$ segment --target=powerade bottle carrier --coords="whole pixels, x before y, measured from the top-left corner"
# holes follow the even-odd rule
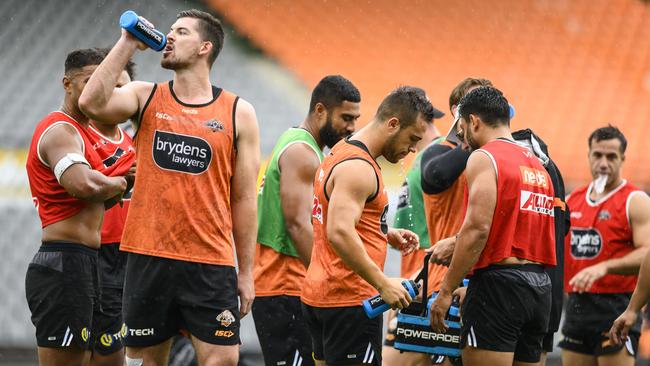
[[[457,298],[453,300],[447,315],[445,322],[448,328],[446,333],[439,333],[431,328],[429,319],[430,315],[429,310],[432,302],[435,300],[436,294],[435,293],[427,300],[420,303],[414,302],[409,307],[399,311],[397,317],[397,326],[395,332],[395,337],[394,348],[403,351],[407,351],[439,355],[445,355],[451,357],[460,357],[460,330],[461,326],[460,321],[459,306]],[[415,281],[422,279],[423,283],[422,290],[422,294],[427,294],[427,285],[429,261],[431,254],[428,254],[424,259],[424,266]],[[467,280],[463,280],[463,286],[467,285]]]

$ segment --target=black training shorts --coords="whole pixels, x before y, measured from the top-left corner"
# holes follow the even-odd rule
[[[100,285],[101,288],[100,309],[96,309],[93,315],[92,338],[92,350],[102,355],[109,355],[121,350],[123,347],[123,339],[126,329],[123,325],[122,316],[122,297],[127,254],[119,250],[119,243],[112,243],[110,244],[102,244],[99,250],[98,262]]]
[[[361,306],[351,307],[339,307],[327,308],[313,307],[303,303],[302,308],[308,328],[311,334],[315,360],[323,360],[329,365],[356,365],[360,364],[381,365],[382,337],[383,316],[369,319]]]
[[[605,294],[583,293],[570,293],[566,302],[565,320],[562,329],[562,339],[558,344],[560,348],[584,354],[596,356],[619,352],[624,346],[630,355],[635,356],[638,348],[641,326],[641,317],[637,318],[637,322],[630,330],[628,339],[623,345],[614,345],[609,340],[608,333],[615,319],[625,311],[631,297],[631,293]]]
[[[305,366],[314,365],[312,350],[311,338],[302,311],[300,298],[296,296],[280,295],[276,296],[263,296],[255,298],[252,308],[253,317],[258,337],[266,366],[290,365],[300,365]]]
[[[542,341],[547,332],[551,305],[551,283],[549,277],[539,265],[526,264],[509,266],[493,265],[478,271],[471,277],[461,313],[462,317],[461,342],[464,347],[468,346],[498,352],[513,352],[515,361],[535,363],[539,361],[542,349]]]
[[[94,309],[99,309],[99,289],[97,267],[97,250],[78,243],[55,241],[44,242],[28,266],[25,283],[27,301],[31,312],[31,319],[36,328],[36,339],[39,347],[60,348],[75,346],[82,349],[88,349],[91,336],[91,329]]]
[[[193,336],[204,342],[219,345],[238,345],[240,341],[240,318],[237,289],[237,276],[235,267],[191,262],[137,254],[129,252],[127,263],[123,300],[123,314],[126,327],[125,345],[132,347],[144,347],[156,345],[178,334],[180,330],[186,330]]]

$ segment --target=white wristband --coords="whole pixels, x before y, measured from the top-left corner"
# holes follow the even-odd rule
[[[83,155],[75,153],[67,153],[63,158],[58,161],[53,170],[54,174],[56,178],[59,183],[62,175],[69,167],[75,164],[84,164],[90,167],[90,165]]]

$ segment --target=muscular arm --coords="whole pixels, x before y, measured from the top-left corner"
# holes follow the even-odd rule
[[[313,201],[313,182],[315,173],[320,163],[318,157],[311,147],[303,143],[296,143],[291,145],[283,152],[278,161],[280,172],[280,198],[283,215],[285,220],[286,228],[305,267],[309,266],[313,241],[313,227],[311,221],[311,205]]]
[[[235,243],[239,270],[239,289],[241,304],[241,312],[243,317],[249,311],[254,297],[253,280],[253,264],[257,232],[257,220],[254,219],[257,213],[257,199],[256,184],[260,161],[259,133],[256,115],[253,106],[244,100],[239,99],[236,111],[237,131],[237,153],[234,173],[231,185],[231,204],[233,228],[233,235]]]
[[[468,208],[466,216],[457,238],[449,269],[443,280],[440,292],[451,294],[476,262],[485,247],[491,226],[496,205],[497,185],[496,173],[488,156],[480,151],[470,155],[467,165],[467,175],[469,194]]]
[[[423,192],[427,194],[437,194],[442,192],[449,188],[458,178],[464,172],[469,156],[469,152],[460,147],[452,148],[446,145],[436,144],[428,147],[423,153],[421,164],[422,175],[421,176],[421,181]]]
[[[125,178],[121,177],[108,177],[84,164],[73,164],[63,172],[60,179],[60,183],[71,196],[89,201],[102,202],[121,194],[125,189],[127,184]],[[83,156],[82,143],[80,136],[75,128],[65,124],[61,124],[52,128],[44,134],[39,145],[39,154],[47,165],[53,170],[57,163],[69,153],[75,153]]]
[[[122,36],[94,72],[85,87],[79,99],[79,107],[84,114],[96,121],[107,124],[118,124],[136,115],[140,108],[140,100],[145,100],[151,92],[154,84],[146,82],[137,81],[131,82],[119,88],[115,87],[119,77],[128,61],[139,46],[139,42],[129,35],[126,31],[122,30]],[[134,125],[136,131],[138,126]]]
[[[358,274],[371,285],[380,291],[386,281],[386,277],[381,270],[368,255],[356,230],[356,226],[359,221],[367,199],[377,191],[377,182],[374,169],[369,163],[361,160],[351,160],[339,164],[332,172],[330,177],[331,187],[327,218],[327,236],[334,251],[354,272]]]
[[[616,344],[620,344],[626,340],[630,329],[635,325],[640,309],[647,303],[650,298],[650,251],[646,250],[645,257],[641,263],[638,281],[629,303],[626,309],[614,322],[610,331],[610,337]],[[633,232],[633,238],[635,245],[639,247],[635,252],[630,253],[630,255],[642,248],[647,248],[650,218],[650,200],[647,195],[636,194],[631,200],[629,214]]]
[[[637,274],[642,263],[650,247],[650,198],[644,193],[637,193],[630,198],[629,217],[633,235],[633,242],[636,249],[623,257],[605,261],[607,268],[607,272],[611,274]]]

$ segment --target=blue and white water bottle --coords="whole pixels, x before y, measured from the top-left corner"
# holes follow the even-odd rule
[[[367,299],[362,302],[363,307],[366,313],[369,318],[373,318],[381,314],[387,310],[390,309],[390,305],[386,303],[379,294],[371,298]],[[408,292],[412,299],[417,296],[419,292],[419,285],[411,280],[406,280],[401,282],[402,284]]]
[[[151,27],[141,20],[139,16],[133,10],[127,10],[120,16],[120,26],[151,48],[156,51],[160,51],[164,49],[166,45],[166,36],[161,32]]]

